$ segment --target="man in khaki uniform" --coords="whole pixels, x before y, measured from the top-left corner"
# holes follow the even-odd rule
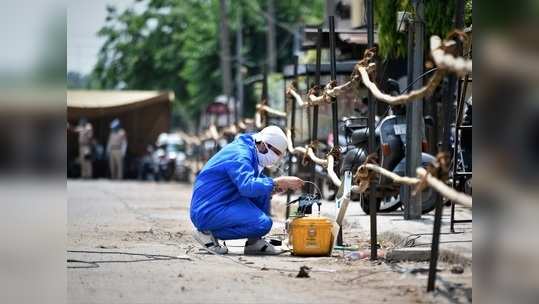
[[[111,131],[109,137],[107,147],[107,151],[109,158],[109,167],[112,179],[123,179],[123,162],[126,151],[127,145],[127,139],[125,130],[121,128],[120,122],[118,119],[114,119],[111,123],[110,127]]]
[[[93,133],[93,127],[84,116],[79,121],[79,125],[73,130],[78,133],[79,153],[79,159],[81,167],[81,177],[87,179],[92,178],[92,155]]]

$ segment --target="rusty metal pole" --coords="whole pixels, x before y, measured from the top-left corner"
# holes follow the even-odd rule
[[[443,201],[440,199],[437,203],[435,213],[432,242],[431,247],[431,254],[429,266],[429,270],[427,292],[434,291],[435,287],[437,265],[439,252],[440,231],[441,229],[443,209]],[[444,105],[445,125],[443,143],[443,151],[449,151],[449,142],[451,117],[450,114],[455,97],[459,97],[454,95],[456,86],[456,77],[452,74],[449,78],[449,90],[447,93],[446,100],[444,100]],[[455,27],[461,30],[464,26],[464,0],[456,0],[455,21]],[[457,146],[452,153],[456,153]],[[460,45],[458,45],[458,46],[460,50]]]
[[[242,67],[243,62],[242,49],[243,45],[242,22],[242,16],[241,7],[238,10],[237,22],[238,20],[238,28],[236,32],[236,55],[237,59],[236,64],[236,96],[234,104],[234,111],[235,119],[234,121],[236,125],[243,116],[244,92],[243,82]]]
[[[314,85],[320,87],[320,77],[321,55],[321,48],[322,40],[323,36],[321,28],[317,28],[317,33],[316,58],[315,75],[315,80]],[[312,129],[311,142],[318,140],[318,118],[319,106],[315,105],[313,108],[313,118]],[[316,182],[316,164],[313,162],[311,162],[311,181]],[[322,182],[326,182],[324,179]]]
[[[263,75],[262,94],[262,103],[269,106],[268,87],[267,67],[265,66],[264,65],[263,71]],[[269,116],[267,112],[264,112],[264,113],[260,115],[264,115],[264,119],[265,125],[266,127],[268,124]]]
[[[336,81],[336,69],[335,30],[335,23],[334,16],[328,16],[329,36],[330,60],[330,71],[331,81]],[[335,97],[331,97],[332,113],[333,139],[333,145],[334,149],[339,148],[338,125],[338,109],[337,100]],[[340,227],[337,237],[337,245],[343,246],[342,227]],[[334,168],[339,168],[337,159],[335,159],[335,164]]]
[[[230,110],[230,97],[232,94],[231,69],[229,31],[228,14],[230,6],[228,0],[220,0],[219,3],[220,30],[219,32],[220,54],[220,67],[222,75],[222,87],[223,93],[226,97],[227,110]],[[226,118],[228,126],[230,123],[230,111]]]
[[[371,260],[377,260],[377,207],[375,194],[376,186],[372,181],[370,185],[369,205],[370,225]],[[375,127],[376,101],[370,90],[368,93],[368,130],[369,128],[368,146],[369,154],[375,153],[376,149],[375,140]],[[371,48],[374,46],[374,21],[373,0],[367,0],[366,4],[367,12],[368,47]]]
[[[291,121],[289,127],[291,134],[291,139],[292,145],[294,145],[295,129],[295,116],[296,105],[295,101],[291,101]],[[296,54],[294,57],[294,80],[297,84],[298,72],[298,57]],[[289,153],[288,162],[288,175],[291,176],[293,172],[292,173],[293,161],[293,157],[292,153]],[[290,208],[288,204],[290,202],[291,198],[291,192],[290,190],[287,191],[287,195],[286,219],[289,219],[288,218],[290,214]]]
[[[336,81],[336,64],[335,35],[335,31],[334,16],[329,16],[329,33],[330,55],[330,67],[331,81]],[[333,135],[333,139],[334,147],[339,147],[338,134],[338,107],[335,96],[331,98],[332,104],[332,113]]]

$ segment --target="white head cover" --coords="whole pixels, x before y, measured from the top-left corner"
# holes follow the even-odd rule
[[[265,143],[269,144],[279,150],[283,155],[286,151],[287,147],[287,138],[285,134],[282,129],[276,126],[268,126],[257,133],[253,134],[253,138],[257,141],[262,141]]]

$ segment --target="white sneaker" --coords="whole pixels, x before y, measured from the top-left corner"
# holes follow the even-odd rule
[[[228,248],[225,246],[220,245],[218,241],[211,233],[212,232],[202,232],[195,229],[193,236],[196,241],[201,244],[203,248],[213,253],[220,254],[224,254],[228,253]]]
[[[280,249],[271,244],[267,241],[263,239],[259,239],[253,244],[248,245],[247,242],[244,249],[244,254],[249,255],[278,255],[284,252]]]

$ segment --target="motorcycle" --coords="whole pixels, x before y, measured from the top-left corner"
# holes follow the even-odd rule
[[[406,116],[403,109],[394,108],[394,114],[386,116],[378,122],[375,131],[375,149],[377,158],[380,162],[380,166],[401,176],[405,176],[406,160],[405,154],[406,148]],[[341,176],[345,176],[347,171],[355,174],[359,166],[365,162],[368,154],[368,141],[369,133],[366,117],[352,117],[344,119],[345,134],[347,145],[341,150],[344,155],[340,170]],[[358,197],[351,194],[351,200],[360,200],[363,211],[369,215],[369,195],[375,195],[378,212],[391,212],[402,206],[401,198],[405,187],[395,183],[391,179],[381,176],[376,181],[376,191],[372,193],[370,189]],[[434,209],[438,196],[437,192],[427,187],[421,194],[422,206],[422,213],[428,213]],[[421,157],[421,167],[426,167],[435,161],[435,156],[422,152]],[[426,150],[426,141],[423,140],[422,150]]]
[[[189,169],[186,163],[185,144],[179,136],[175,134],[170,134],[164,133],[159,136],[157,143],[158,149],[154,152],[154,156],[156,171],[156,180],[162,180],[169,181],[173,179],[184,181],[187,181],[189,177]]]
[[[472,134],[471,130],[472,124],[472,98],[470,97],[466,102],[466,106],[463,117],[461,129],[459,133],[454,125],[452,129],[451,143],[453,148],[455,144],[455,137],[459,136],[458,146],[455,151],[454,147],[452,153],[457,153],[456,158],[456,162],[453,166],[457,165],[456,172],[472,172]],[[453,171],[451,169],[450,175],[456,181],[455,185],[457,190],[465,193],[472,196],[472,174],[457,174],[456,176],[452,176]]]

